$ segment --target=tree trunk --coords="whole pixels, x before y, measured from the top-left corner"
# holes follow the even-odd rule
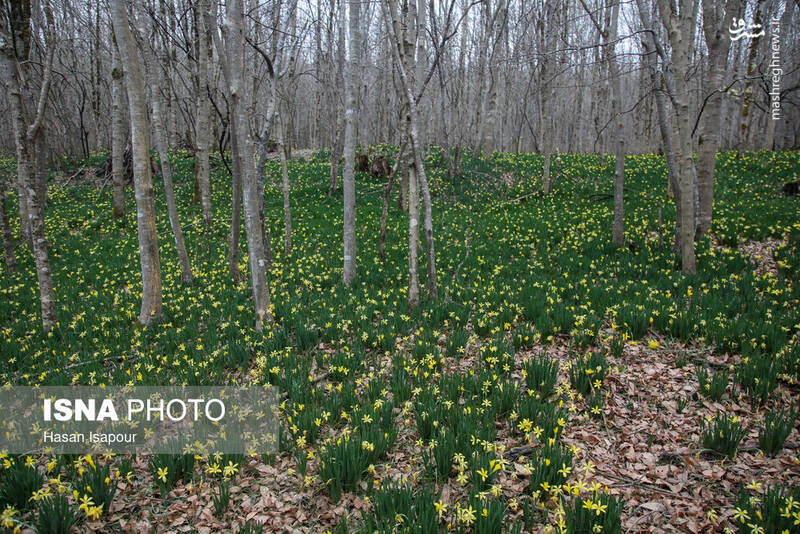
[[[419,139],[418,128],[419,121],[418,121],[416,105],[412,105],[411,143],[414,150],[414,154],[416,171],[416,177],[419,181],[419,188],[422,194],[424,209],[424,229],[426,244],[427,274],[427,281],[426,286],[430,297],[434,299],[438,297],[438,288],[436,268],[434,238],[432,224],[432,202],[428,183],[423,161],[421,143]]]
[[[482,154],[499,148],[495,139],[495,133],[498,111],[498,77],[497,68],[504,32],[507,25],[507,9],[505,5],[505,0],[499,0],[494,13],[488,12],[489,17],[492,21],[488,28],[492,31],[487,32],[485,44],[491,47],[491,54],[486,68],[488,72],[486,74],[485,117],[480,126],[479,143],[479,153]]]
[[[241,176],[241,158],[239,148],[239,138],[236,126],[236,121],[234,117],[235,109],[232,109],[231,117],[229,122],[230,128],[231,151],[232,157],[231,171],[232,191],[232,214],[230,231],[228,237],[228,257],[229,271],[234,282],[237,286],[241,281],[241,276],[239,268],[239,246],[241,230],[242,193]],[[232,107],[236,104],[232,103]]]
[[[144,50],[143,55],[145,59],[150,91],[152,111],[152,128],[155,147],[159,154],[163,182],[169,220],[178,256],[181,273],[181,279],[184,284],[190,285],[193,279],[189,257],[186,247],[183,232],[178,215],[175,199],[171,164],[169,158],[169,153],[165,131],[165,123],[163,98],[159,88],[167,88],[167,86],[159,60],[155,52]]]
[[[604,32],[608,37],[605,44],[611,81],[612,97],[612,111],[615,123],[614,139],[615,151],[614,204],[613,243],[621,247],[624,243],[624,199],[625,141],[623,127],[622,104],[622,96],[620,78],[616,55],[616,43],[618,31],[619,4],[615,3],[611,6],[606,6],[610,11],[610,27]]]
[[[237,100],[233,98],[228,107],[228,125],[231,148],[231,172],[232,206],[231,224],[228,236],[228,268],[235,285],[241,283],[241,276],[239,268],[239,247],[241,228],[242,187],[241,176],[241,156],[239,146],[239,131],[237,127],[236,112]],[[231,75],[229,62],[234,58],[229,57],[229,52],[223,44],[217,25],[217,7],[214,3],[211,10],[206,11],[205,26],[211,37],[218,54],[219,62],[225,81],[230,84]],[[227,35],[228,40],[232,39],[231,35]]]
[[[669,91],[671,84],[667,81],[668,72],[662,72],[661,78],[657,69],[657,59],[656,54],[660,47],[650,15],[646,7],[641,0],[636,0],[641,20],[645,27],[654,31],[647,32],[651,38],[641,40],[652,84],[659,128],[661,134],[663,149],[668,175],[668,194],[675,199],[676,215],[676,231],[673,246],[676,253],[680,253],[681,217],[681,207],[678,164],[676,160],[672,142],[672,129],[669,123],[664,99],[665,91]]]
[[[9,218],[7,210],[7,193],[6,184],[4,180],[0,177],[0,231],[2,234],[2,241],[4,254],[4,258],[6,267],[9,272],[15,272],[17,268],[13,237],[10,226]]]
[[[29,240],[33,253],[39,291],[43,330],[48,333],[57,323],[57,313],[47,243],[44,228],[44,214],[42,192],[38,193],[35,174],[37,166],[37,140],[44,118],[51,81],[54,47],[53,16],[48,4],[44,7],[47,26],[47,49],[45,63],[42,70],[42,82],[32,122],[27,124],[24,111],[25,107],[22,94],[23,80],[29,75],[28,54],[30,43],[30,4],[25,2],[12,7],[9,14],[11,27],[15,28],[14,47],[5,47],[1,56],[6,70],[6,87],[17,158],[17,171],[20,211],[21,217],[25,205],[25,219],[21,220],[21,231]]]
[[[681,221],[679,239],[683,273],[693,275],[696,271],[696,263],[694,247],[695,225],[695,213],[694,192],[696,177],[691,133],[692,123],[689,111],[690,88],[687,79],[687,75],[694,37],[698,0],[685,0],[681,2],[680,13],[675,12],[674,5],[670,5],[667,0],[659,0],[660,14],[667,29],[672,47],[672,59],[673,79],[675,84],[676,108],[680,156],[678,162],[680,186]]]
[[[346,103],[344,153],[342,177],[343,187],[343,242],[344,248],[343,275],[343,283],[349,287],[356,274],[356,264],[357,246],[355,225],[356,219],[355,177],[354,173],[355,155],[355,140],[357,77],[359,42],[359,0],[349,0],[349,43],[347,73],[345,77],[345,97]],[[341,7],[341,24],[345,24],[345,9],[343,1]]]
[[[267,280],[267,264],[264,247],[264,236],[262,223],[259,216],[258,201],[258,189],[253,158],[253,141],[248,120],[248,99],[253,95],[246,95],[243,74],[245,70],[245,43],[242,20],[242,8],[240,0],[230,0],[227,5],[227,19],[229,43],[230,96],[232,101],[236,103],[235,112],[236,131],[239,138],[240,164],[245,222],[247,237],[249,261],[256,319],[255,328],[260,331],[266,323],[272,322],[269,291]]]
[[[543,140],[544,150],[543,173],[543,193],[548,196],[551,192],[551,181],[550,177],[551,165],[551,154],[549,146],[550,144],[548,140]]]
[[[203,220],[206,226],[210,227],[213,222],[213,213],[211,199],[209,153],[211,141],[210,114],[210,105],[208,93],[208,77],[209,53],[208,30],[205,23],[205,13],[208,9],[208,0],[198,0],[196,22],[198,29],[198,39],[197,76],[198,82],[196,107],[195,134],[196,149],[195,158],[195,178],[199,191]]]
[[[292,226],[290,196],[290,185],[287,160],[288,160],[285,141],[285,132],[282,125],[279,130],[280,138],[280,157],[282,177],[283,210],[284,212],[284,253],[286,257],[291,256],[292,250]]]
[[[745,88],[742,94],[742,104],[740,120],[740,132],[739,137],[738,150],[741,151],[751,148],[748,142],[750,135],[750,113],[754,96],[753,93],[758,67],[758,52],[760,40],[759,35],[751,38],[749,51],[746,65]],[[754,19],[754,24],[760,27],[762,23],[762,10],[765,0],[756,0]]]
[[[123,69],[119,59],[116,40],[112,30],[112,68],[111,72],[112,84],[112,144],[111,149],[113,193],[113,205],[112,212],[113,218],[123,218],[125,214],[125,183],[124,154],[127,137],[127,131],[124,118]]]
[[[719,3],[708,0],[702,0],[703,8],[703,29],[708,50],[708,71],[705,91],[706,95],[705,107],[700,118],[697,153],[698,207],[698,217],[697,238],[710,231],[712,220],[714,181],[717,149],[719,145],[723,85],[729,48],[731,41],[727,31],[740,2]]]
[[[112,0],[112,19],[121,59],[126,73],[125,77],[128,99],[132,139],[132,154],[137,215],[140,262],[142,275],[142,302],[139,317],[140,324],[147,324],[161,315],[162,303],[162,285],[157,233],[155,221],[155,211],[149,151],[150,147],[144,84],[136,46],[129,25],[125,0]]]
[[[188,254],[181,225],[178,216],[174,193],[171,164],[165,138],[163,122],[161,97],[158,93],[158,89],[154,85],[152,102],[153,114],[152,118],[154,141],[160,157],[161,168],[165,191],[165,195],[169,219],[177,251],[181,273],[181,281],[186,284],[191,284],[193,278]]]
[[[409,308],[414,309],[419,305],[420,297],[418,268],[419,232],[419,199],[418,184],[415,166],[408,166],[408,180],[409,190],[408,201],[409,223],[409,278],[408,301]]]
[[[413,26],[417,19],[414,2],[408,2],[409,9],[404,14],[407,24],[403,33],[398,15],[396,0],[389,0],[389,9],[391,16],[387,18],[394,32],[395,58],[401,77],[403,93],[408,114],[405,118],[407,133],[413,159],[409,168],[409,304],[413,309],[419,302],[417,262],[417,250],[419,242],[419,193],[422,192],[425,214],[425,231],[428,281],[427,286],[430,297],[437,298],[438,292],[435,257],[435,249],[432,224],[432,201],[423,163],[423,149],[419,135],[418,96],[414,95],[417,89],[414,76],[416,67],[414,55],[420,28]]]
[[[545,53],[540,61],[539,111],[539,120],[541,141],[544,160],[542,177],[543,193],[548,196],[552,191],[551,174],[551,162],[554,128],[553,118],[554,114],[549,105],[550,93],[550,82],[548,78],[551,74],[549,65],[551,60],[547,52],[550,48],[551,36],[547,16],[550,11],[546,3],[545,12],[541,15],[542,19],[539,24],[538,31],[539,43]]]

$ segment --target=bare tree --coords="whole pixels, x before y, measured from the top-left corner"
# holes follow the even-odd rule
[[[728,53],[731,41],[727,31],[735,14],[741,7],[739,1],[719,2],[703,0],[703,31],[708,51],[708,69],[705,81],[705,99],[701,107],[699,122],[699,134],[697,144],[698,219],[697,236],[701,236],[710,230],[712,218],[714,183],[714,177],[716,165],[716,154],[719,143],[722,100],[721,94],[725,89],[723,85]]]
[[[552,71],[552,55],[550,51],[553,42],[552,29],[555,24],[553,12],[555,3],[550,0],[545,0],[543,11],[540,15],[537,28],[538,42],[542,56],[538,62],[539,72],[539,86],[538,113],[540,124],[541,140],[543,156],[543,192],[546,196],[551,193],[552,188],[551,173],[551,161],[553,149],[556,123],[554,110],[552,108],[555,98],[554,77]]]
[[[426,245],[427,273],[427,288],[430,297],[436,298],[438,294],[436,274],[435,249],[432,222],[432,203],[426,174],[423,163],[423,150],[419,133],[419,100],[431,73],[417,88],[414,77],[414,72],[421,58],[414,57],[419,31],[417,24],[416,7],[413,0],[408,2],[409,10],[404,9],[405,23],[405,32],[402,31],[396,0],[387,0],[388,6],[384,4],[384,11],[388,10],[386,17],[393,35],[395,60],[400,76],[406,108],[408,112],[405,120],[413,162],[409,167],[409,225],[410,229],[409,248],[410,277],[409,304],[413,309],[419,302],[418,288],[414,289],[412,280],[416,273],[416,250],[412,250],[418,242],[418,211],[414,204],[418,202],[417,195],[422,194],[424,206],[424,226]],[[420,0],[424,9],[424,1]]]
[[[119,60],[119,54],[116,41],[112,30],[112,67],[111,71],[112,101],[112,144],[111,148],[113,195],[113,203],[112,214],[114,218],[122,218],[125,214],[125,181],[124,154],[127,137],[127,131],[124,116],[124,95],[123,78],[124,74],[122,66]]]
[[[56,307],[46,235],[44,229],[44,204],[46,193],[37,192],[36,173],[39,166],[38,158],[44,157],[37,148],[48,100],[51,83],[53,60],[56,45],[53,15],[48,1],[43,3],[47,52],[42,73],[41,84],[33,116],[28,119],[23,93],[31,75],[29,57],[31,38],[31,4],[27,0],[4,5],[4,19],[8,25],[2,28],[2,39],[5,44],[0,54],[3,66],[17,157],[17,173],[22,234],[29,239],[34,256],[39,292],[43,328],[47,333],[56,325]]]
[[[752,134],[751,121],[751,115],[754,99],[754,90],[756,87],[756,82],[758,70],[758,65],[757,61],[761,40],[760,33],[756,33],[750,40],[749,50],[746,62],[746,68],[744,80],[744,90],[742,94],[741,112],[739,126],[740,129],[739,134],[738,151],[747,150],[751,146],[750,139]],[[766,0],[756,0],[754,10],[754,25],[761,26],[763,11],[767,5]]]
[[[681,221],[678,239],[682,263],[682,271],[686,274],[696,274],[696,264],[694,247],[695,225],[695,215],[694,190],[697,177],[693,155],[692,134],[692,123],[689,110],[690,92],[688,77],[689,63],[694,42],[698,4],[698,0],[658,0],[661,20],[667,30],[672,48],[672,62],[670,66],[674,80],[676,101],[675,111],[678,125],[679,155],[678,159]]]
[[[344,206],[343,223],[344,259],[343,274],[343,282],[349,286],[356,275],[356,264],[357,246],[355,225],[356,217],[355,180],[354,174],[355,156],[355,132],[356,118],[358,56],[360,47],[359,24],[359,0],[349,0],[349,38],[347,75],[345,81],[345,98],[346,102],[345,119],[344,157],[342,174]],[[344,1],[340,6],[341,14],[341,24],[345,23],[345,14]]]
[[[211,197],[209,151],[211,143],[210,114],[210,103],[208,95],[209,61],[210,50],[209,37],[205,14],[209,11],[208,0],[198,0],[196,4],[195,16],[197,28],[197,97],[195,138],[196,142],[195,163],[195,178],[199,189],[204,223],[207,227],[213,224],[213,216]]]
[[[163,70],[166,65],[165,57],[166,51],[165,47],[159,43],[160,39],[156,34],[153,45],[159,52],[152,51],[147,45],[143,46],[142,54],[145,59],[145,68],[150,89],[150,98],[152,109],[152,129],[156,149],[159,154],[166,201],[169,219],[178,256],[182,283],[191,284],[193,279],[189,257],[186,247],[183,231],[180,222],[176,205],[172,175],[172,170],[167,143],[166,128],[164,117],[164,99],[161,90],[167,86]],[[141,28],[140,33],[140,39],[145,40],[145,28]]]
[[[252,95],[247,92],[243,77],[245,70],[245,31],[242,20],[242,7],[239,0],[230,0],[227,5],[226,21],[228,44],[228,62],[230,97],[235,110],[234,118],[239,154],[239,158],[250,270],[256,318],[255,326],[257,330],[261,330],[265,323],[272,321],[269,290],[267,279],[267,264],[264,246],[264,234],[263,225],[259,215],[259,201],[257,180],[254,165],[254,142],[248,118],[248,110],[252,104]]]
[[[598,32],[601,36],[609,72],[612,96],[611,109],[611,115],[615,125],[613,131],[615,151],[615,172],[613,189],[614,193],[614,216],[612,242],[621,247],[624,243],[624,168],[625,146],[621,106],[620,102],[622,98],[619,70],[616,55],[616,44],[618,33],[619,3],[610,0],[605,7],[606,19],[602,27],[599,22],[584,0],[580,0],[581,4]]]
[[[657,119],[662,141],[662,146],[668,173],[668,193],[672,192],[675,198],[676,214],[676,230],[674,242],[675,251],[680,254],[681,216],[681,207],[679,179],[679,172],[672,141],[673,135],[667,112],[667,105],[664,97],[668,96],[669,100],[674,102],[674,91],[668,69],[659,70],[657,65],[659,56],[666,63],[666,54],[651,17],[648,6],[641,0],[637,0],[638,9],[646,34],[641,40],[646,68],[649,72],[656,105]]]
[[[17,268],[16,256],[15,251],[13,236],[11,231],[9,217],[7,209],[7,195],[6,182],[4,177],[0,175],[0,232],[2,235],[2,240],[4,255],[4,259],[6,267],[9,272],[15,272]]]
[[[239,244],[241,232],[242,188],[241,154],[239,144],[240,135],[237,127],[236,110],[237,101],[233,100],[228,104],[227,117],[231,150],[231,175],[232,209],[230,229],[228,235],[228,270],[235,285],[241,283],[241,274],[239,268]],[[206,11],[205,25],[217,52],[218,62],[225,82],[230,84],[231,75],[229,51],[221,39],[217,21],[217,8],[215,2],[211,9]],[[226,35],[226,42],[230,41],[230,36]]]
[[[126,10],[125,0],[113,0],[111,4],[112,8],[112,20],[122,63],[126,74],[125,81],[128,97],[132,142],[132,155],[137,217],[140,262],[142,277],[142,302],[139,317],[140,323],[147,324],[161,315],[162,303],[162,284],[157,232],[155,222],[155,208],[149,152],[150,148],[149,131],[147,121],[147,108],[142,70]]]

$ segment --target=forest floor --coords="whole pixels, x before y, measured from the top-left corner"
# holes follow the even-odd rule
[[[350,289],[341,285],[341,192],[328,197],[326,155],[310,153],[290,163],[294,251],[284,255],[279,163],[270,160],[266,207],[273,258],[270,283],[276,323],[264,332],[254,331],[248,285],[233,285],[227,272],[226,239],[230,205],[229,181],[219,168],[214,177],[215,226],[203,229],[199,206],[192,205],[192,160],[175,156],[177,194],[195,275],[193,286],[183,286],[160,190],[157,203],[165,302],[163,321],[144,330],[135,325],[140,287],[132,190],[125,220],[111,220],[110,193],[90,184],[51,186],[47,220],[60,324],[51,336],[40,333],[32,258],[21,245],[19,272],[0,271],[0,382],[16,385],[272,384],[282,391],[280,448],[275,455],[187,458],[186,476],[171,478],[181,462],[147,457],[4,457],[0,472],[0,527],[31,532],[45,515],[48,496],[64,492],[80,532],[448,532],[800,532],[800,435],[797,422],[800,361],[800,229],[797,198],[782,198],[779,187],[800,169],[800,152],[719,154],[713,236],[697,243],[698,274],[684,277],[670,248],[675,206],[666,194],[664,159],[650,154],[626,159],[626,248],[611,246],[611,165],[593,156],[563,155],[552,196],[528,195],[540,187],[542,159],[535,155],[496,154],[485,159],[466,157],[464,177],[448,180],[434,149],[426,160],[433,191],[439,299],[425,298],[417,310],[406,309],[408,219],[392,196],[387,227],[387,262],[377,255],[381,201],[379,181],[358,175],[358,277]],[[105,471],[88,491],[85,477]],[[115,487],[107,506],[97,504]],[[245,256],[239,266],[248,280]]]

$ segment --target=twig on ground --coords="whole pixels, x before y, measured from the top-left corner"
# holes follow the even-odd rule
[[[691,456],[705,452],[713,452],[707,449],[697,449],[680,452],[666,451],[659,454],[658,463],[667,463],[687,456]],[[749,445],[747,446],[739,447],[737,452],[753,452],[762,450],[756,445]],[[788,442],[783,444],[783,448],[788,449],[795,449],[800,448],[800,442]]]

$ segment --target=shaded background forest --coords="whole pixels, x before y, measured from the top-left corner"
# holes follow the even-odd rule
[[[547,0],[524,2],[419,1],[417,12],[421,29],[418,47],[420,74],[431,76],[419,106],[426,118],[420,133],[426,144],[506,151],[541,152],[549,142],[554,152],[611,152],[608,62],[604,61],[601,37],[581,3]],[[264,102],[271,89],[262,52],[274,63],[277,75],[277,110],[289,148],[333,147],[343,129],[346,24],[335,1],[272,0],[267,2],[244,2],[251,68],[247,74],[257,102]],[[689,76],[692,117],[722,88],[721,149],[782,149],[800,146],[800,111],[797,103],[800,12],[795,1],[747,0],[735,15],[764,26],[764,37],[734,40],[724,61],[723,83],[717,88],[709,76],[708,46],[702,31],[702,10],[698,16]],[[62,155],[84,155],[111,147],[113,46],[109,10],[106,1],[52,1],[52,11],[56,31],[50,111],[45,118],[47,159]],[[151,0],[137,3],[131,14],[146,39],[163,42],[165,82],[159,89],[164,93],[169,146],[195,149],[197,111],[207,109],[213,139],[226,145],[226,90],[222,68],[211,41],[202,46],[197,14],[213,9],[210,0]],[[392,57],[391,40],[379,2],[360,2],[356,141],[362,145],[400,144],[398,76]],[[652,84],[651,68],[662,69],[664,60],[646,52],[647,33],[635,2],[619,3],[617,59],[629,152],[657,151],[661,145],[653,92],[663,88]],[[780,87],[781,117],[774,125],[774,137],[765,134],[769,128],[772,36],[777,26],[780,34],[780,57],[783,73]],[[41,22],[31,41],[31,71],[40,71],[46,55],[43,13],[34,8],[33,17]],[[616,3],[590,0],[585,4],[601,23]],[[268,112],[260,107],[253,117],[255,131],[262,131]],[[209,53],[208,77],[198,73],[198,55]],[[0,138],[0,151],[14,152],[12,136]],[[33,74],[27,91],[35,96],[42,76]],[[0,116],[8,115],[8,101],[1,97]],[[666,31],[653,24],[667,48]],[[727,28],[720,28],[724,38],[729,38]],[[644,1],[645,11],[656,11]]]

